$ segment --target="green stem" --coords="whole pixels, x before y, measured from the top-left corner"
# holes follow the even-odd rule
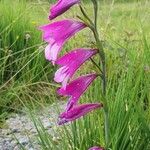
[[[98,8],[98,2],[96,0],[92,0],[94,7],[94,21],[95,29],[97,29],[97,22]]]
[[[106,76],[106,67],[105,58],[105,54],[103,51],[102,55],[103,53],[102,58],[100,54],[100,56],[102,60],[101,59],[102,69],[102,73],[103,71],[102,78],[103,76],[102,81],[102,85],[103,95],[105,100],[104,105],[104,116],[105,130],[105,139],[106,149],[108,149],[109,143],[109,112],[108,108],[107,99],[105,99],[106,95],[106,89],[107,85]]]
[[[104,51],[102,42],[100,41],[99,34],[97,28],[98,9],[98,4],[97,0],[92,0],[92,1],[94,8],[94,24],[92,21],[88,16],[81,5],[80,4],[80,9],[85,19],[87,20],[86,23],[88,26],[92,31],[94,35],[95,41],[96,39],[96,44],[98,48],[99,52],[100,60],[100,66],[96,65],[98,64],[96,63],[91,59],[91,60],[96,66],[96,67],[100,69],[102,81],[102,91],[104,99],[103,104],[104,102],[104,120],[105,130],[104,128],[105,132],[105,137],[106,149],[108,149],[109,145],[109,115],[109,111],[107,102],[106,97],[106,89],[107,85],[106,76],[106,64],[105,53]],[[85,20],[80,17],[78,18],[82,20],[84,21]]]
[[[90,59],[94,65],[98,68],[101,73],[102,73],[101,67],[91,58]]]
[[[79,7],[82,13],[85,18],[85,20],[86,18],[88,22],[93,26],[93,23],[91,19],[89,18],[84,9],[80,4]]]
[[[106,149],[108,149],[109,143],[109,117],[107,108],[104,108],[104,112],[105,126],[105,137]],[[106,106],[105,105],[105,107],[106,107]]]
[[[108,149],[109,143],[109,113],[107,101],[105,98],[106,96],[106,89],[107,85],[106,78],[106,61],[105,54],[104,52],[102,43],[99,38],[99,34],[97,28],[97,23],[98,9],[98,5],[97,0],[92,0],[94,7],[95,20],[94,24],[94,28],[92,28],[93,33],[97,44],[97,46],[99,49],[99,53],[102,66],[101,65],[102,69],[102,90],[105,101],[104,104],[104,116],[105,132],[105,137],[106,149]]]

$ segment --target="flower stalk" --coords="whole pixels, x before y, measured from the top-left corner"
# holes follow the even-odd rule
[[[104,116],[105,132],[105,139],[106,149],[108,148],[109,144],[109,112],[108,105],[107,101],[105,97],[106,97],[106,90],[107,84],[106,77],[107,79],[106,74],[106,61],[105,54],[102,43],[100,40],[99,35],[97,28],[98,8],[98,4],[97,0],[92,0],[92,1],[94,8],[94,28],[92,29],[96,42],[97,46],[99,50],[99,54],[101,62],[100,65],[101,63],[102,77],[102,91],[104,98],[104,108],[103,106],[104,112]]]
[[[78,4],[83,16],[77,16],[81,21],[81,22],[73,20],[67,19],[58,21],[45,25],[38,27],[43,33],[43,40],[47,42],[48,44],[45,49],[45,58],[49,61],[51,61],[53,65],[55,64],[61,67],[56,71],[54,79],[56,83],[62,83],[62,86],[57,91],[59,95],[68,96],[69,99],[65,110],[59,116],[59,120],[57,124],[62,125],[80,118],[93,110],[103,108],[104,112],[105,138],[105,150],[108,150],[109,144],[110,143],[109,138],[109,111],[108,104],[106,98],[107,77],[106,76],[106,60],[102,42],[101,42],[97,26],[98,18],[98,0],[91,0],[93,4],[94,8],[94,19],[92,20],[88,15],[82,5],[81,0],[58,0],[56,4],[52,5],[50,12],[49,19],[52,20],[56,18],[70,9],[73,5]],[[96,49],[90,48],[82,48],[74,49],[61,57],[59,57],[59,54],[63,48],[65,43],[78,32],[87,27],[89,27],[93,33],[96,43]],[[102,93],[103,103],[94,103],[80,104],[79,100],[81,96],[92,83],[99,75],[102,80]],[[92,73],[76,78],[75,80],[71,80],[74,75],[83,63],[89,60],[98,68],[100,73],[94,72],[96,73]],[[98,146],[94,146],[88,150],[104,150],[104,148]],[[99,63],[95,62],[95,60],[91,57],[98,54],[99,56]]]

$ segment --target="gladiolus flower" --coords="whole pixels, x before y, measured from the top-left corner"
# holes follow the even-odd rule
[[[75,50],[74,50],[68,53],[64,56],[57,60],[56,63],[57,64],[61,66],[61,68],[56,71],[54,80],[59,83],[60,82],[62,82],[62,86],[65,90],[68,81],[70,77],[71,78],[74,74],[75,72],[84,62],[97,53],[97,50],[96,49],[92,50],[94,49],[77,49]]]
[[[77,105],[73,107],[73,108],[68,111],[66,111],[60,114],[59,118],[60,118],[59,122],[58,123],[59,125],[63,125],[63,124],[68,122],[73,121],[85,115],[95,109],[102,107],[104,105],[97,103],[93,104],[87,104]]]
[[[96,146],[93,147],[88,150],[104,150],[104,148]]]
[[[74,105],[76,105],[78,100],[80,97],[85,91],[92,82],[97,76],[97,74],[91,74],[83,76],[82,76],[71,82],[67,85],[65,89],[63,88],[58,89],[57,93],[61,95],[65,95],[70,96],[70,98],[67,105],[66,111],[70,110],[73,106]]]
[[[80,0],[58,0],[58,2],[52,6],[50,10],[50,14],[49,19],[51,20],[62,14],[66,11],[71,7],[76,4],[80,2]]]
[[[70,20],[62,20],[64,21],[53,22],[55,23],[45,25],[38,28],[43,31],[43,39],[47,42],[49,43],[45,50],[45,55],[46,59],[53,62],[53,65],[57,59],[57,56],[60,51],[67,40],[68,40],[73,36],[79,31],[86,27],[87,26],[83,23],[78,21]]]

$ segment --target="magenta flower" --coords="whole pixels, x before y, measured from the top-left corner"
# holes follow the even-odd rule
[[[91,74],[83,76],[82,76],[71,82],[67,85],[65,89],[63,88],[58,89],[57,93],[58,92],[61,95],[65,95],[70,96],[70,98],[67,105],[66,111],[70,110],[73,106],[77,104],[77,102],[80,97],[85,91],[92,82],[97,76],[97,74]]]
[[[62,20],[64,21],[53,22],[55,23],[44,25],[45,26],[40,26],[39,29],[43,31],[43,39],[47,42],[49,43],[45,50],[45,55],[46,59],[53,62],[53,65],[57,59],[57,56],[59,52],[62,48],[66,41],[70,39],[73,36],[79,31],[86,27],[86,25],[81,22],[72,20]]]
[[[104,148],[96,146],[93,147],[88,150],[104,150]]]
[[[85,115],[95,109],[102,107],[104,105],[97,103],[93,104],[87,104],[77,105],[73,107],[73,108],[68,111],[66,111],[60,114],[59,118],[61,119],[59,121],[58,124],[61,125],[68,122],[73,121]]]
[[[71,7],[76,4],[80,2],[80,0],[58,0],[58,2],[52,6],[50,10],[50,14],[49,19],[51,20],[62,14],[66,11]]]
[[[97,50],[96,49],[92,50],[94,49],[87,49],[79,48],[81,49],[77,49],[70,52],[56,61],[56,64],[60,65],[62,67],[56,71],[54,80],[59,83],[62,82],[62,87],[65,88],[66,88],[67,83],[69,79],[70,78],[71,78],[75,72],[84,62],[97,53]]]

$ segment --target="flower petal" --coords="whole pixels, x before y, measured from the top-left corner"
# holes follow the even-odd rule
[[[52,61],[53,65],[55,64],[55,60],[57,59],[57,56],[59,52],[60,51],[62,46],[57,45],[57,43],[55,43],[52,45],[53,44],[48,44],[45,49],[45,58],[50,61]]]
[[[104,148],[96,146],[92,147],[88,150],[104,150]]]
[[[54,80],[58,82],[63,82],[67,75],[67,73],[66,73],[68,70],[69,69],[65,66],[62,67],[56,71],[55,75]]]
[[[56,61],[56,64],[60,65],[61,66],[62,66],[61,68],[56,71],[54,80],[57,82],[62,82],[64,81],[66,76],[69,77],[68,79],[72,77],[76,71],[84,62],[97,53],[97,50],[95,49],[85,49],[81,48],[83,49],[77,49],[70,52]],[[67,71],[62,73],[61,75],[61,73],[62,67],[64,68],[65,67]],[[64,77],[63,81],[56,80],[60,77],[58,76],[60,76]],[[65,84],[63,87],[63,89],[65,85],[66,88],[66,86]],[[65,74],[67,75],[64,75]]]
[[[65,20],[61,21],[55,22],[54,23],[46,25],[40,26],[39,29],[43,31],[43,39],[50,44],[45,49],[46,58],[47,60],[55,62],[57,60],[57,56],[58,54],[61,50],[66,41],[70,39],[73,36],[79,31],[86,27],[87,26],[83,23],[78,21],[70,20]]]
[[[51,20],[62,14],[66,11],[71,7],[76,4],[80,2],[80,0],[58,0],[58,2],[51,7],[50,12],[49,19]]]
[[[60,119],[58,123],[60,125],[61,125],[68,122],[73,121],[85,115],[95,109],[100,108],[103,106],[103,105],[99,103],[94,103],[96,104],[89,103],[91,104],[85,104],[74,106],[73,108],[66,112],[66,111],[62,113],[61,113],[59,117]]]
[[[73,105],[77,104],[77,102],[81,95],[85,92],[88,87],[97,76],[97,74],[90,74],[88,75],[82,76],[74,80],[67,85],[65,89],[63,88],[58,89],[58,94],[62,95],[66,96],[64,95],[70,96],[70,98],[67,105],[66,111],[70,110],[73,106]]]

